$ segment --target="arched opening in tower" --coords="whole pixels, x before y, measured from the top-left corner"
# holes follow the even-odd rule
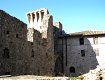
[[[34,23],[35,18],[35,14],[33,13],[32,12],[32,17]]]
[[[44,15],[44,11],[42,9],[41,14],[41,20],[43,20]]]
[[[39,19],[39,13],[38,12],[36,13],[37,17],[37,22]]]
[[[31,15],[29,14],[27,14],[28,20],[29,24],[30,23],[31,17]]]

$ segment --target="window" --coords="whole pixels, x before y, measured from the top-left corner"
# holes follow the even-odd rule
[[[81,50],[81,56],[84,57],[85,55],[85,50]]]
[[[9,31],[6,31],[6,34],[9,35]]]
[[[34,50],[32,49],[31,53],[31,57],[34,57]]]
[[[10,72],[5,72],[5,75],[10,75]]]
[[[20,35],[16,34],[16,38],[19,38],[19,36]]]
[[[46,51],[46,57],[48,57],[48,53]]]
[[[32,41],[31,44],[32,45],[34,45]]]
[[[6,48],[4,50],[3,56],[2,54],[3,58],[9,58],[9,50],[10,49]]]
[[[13,42],[14,41],[10,41],[11,45]]]
[[[75,68],[74,67],[70,67],[70,73],[75,73]]]
[[[84,38],[80,38],[79,41],[80,41],[80,45],[84,45]]]
[[[97,36],[93,38],[93,42],[94,44],[98,44],[98,37]]]
[[[98,55],[99,57],[99,49],[94,49],[94,51],[97,57]]]

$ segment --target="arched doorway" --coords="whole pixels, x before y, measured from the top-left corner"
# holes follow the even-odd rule
[[[71,72],[69,73],[75,73],[75,67],[71,66],[73,67],[70,67],[69,71]]]

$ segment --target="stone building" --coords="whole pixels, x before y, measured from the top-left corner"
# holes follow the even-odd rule
[[[53,19],[51,15],[49,14],[48,10],[43,8],[44,9],[37,10],[32,12],[28,12],[27,14],[28,26],[24,23],[16,18],[11,16],[5,12],[1,10],[0,11],[0,75],[10,74],[13,75],[29,74],[42,75],[54,75],[54,65],[55,60],[54,55],[54,45],[53,28]]]
[[[66,75],[73,76],[79,76],[79,75],[88,73],[92,70],[93,72],[93,70],[102,69],[100,70],[105,69],[105,53],[104,55],[105,49],[104,50],[105,44],[105,31],[85,31],[81,32],[78,32],[66,35],[59,36],[58,47],[59,45],[59,52],[63,52],[63,62],[64,72]]]
[[[28,21],[28,25],[27,25],[21,21],[16,18],[11,16],[5,12],[1,10],[0,11],[0,75],[9,75],[7,74],[14,75],[25,75],[23,74],[32,75],[47,75],[56,76],[60,75],[75,76],[79,76],[79,75],[88,73],[92,70],[101,69],[105,69],[105,59],[104,55],[105,49],[104,51],[105,43],[105,31],[88,31],[78,32],[70,34],[66,34],[62,29],[62,24],[59,22],[53,22],[53,18],[52,15],[50,15],[48,10],[44,8],[38,10],[26,13],[27,21]]]

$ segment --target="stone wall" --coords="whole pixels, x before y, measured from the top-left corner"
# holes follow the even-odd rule
[[[36,68],[40,75],[50,75],[54,74],[54,44],[53,29],[53,17],[50,15],[49,14],[47,9],[39,9],[41,10],[37,10],[32,12],[27,13],[27,16],[31,15],[31,18],[27,17],[28,21],[29,21],[28,26],[28,41],[34,43],[35,46],[33,46],[34,50],[36,48],[37,51],[35,52],[39,52],[35,54],[38,54],[37,59],[36,57],[34,61],[35,61],[37,62],[37,67]],[[41,35],[39,37],[36,32],[39,32],[37,33]],[[33,64],[34,67],[36,64],[35,62]],[[35,17],[35,18],[32,17],[36,16]],[[43,16],[42,14],[43,12]],[[37,45],[37,49],[36,47]],[[35,70],[34,68],[33,70]],[[35,15],[32,15],[33,14]],[[38,68],[40,69],[37,69]]]
[[[54,22],[53,24],[54,28],[54,32],[53,30],[54,36],[54,47],[55,61],[55,75],[57,76],[61,76],[63,73],[63,55],[62,51],[59,51],[59,48],[62,48],[62,44],[60,47],[59,44],[59,36],[62,35],[62,24],[59,22]]]
[[[1,10],[0,11],[0,68],[0,75],[8,75],[6,74],[15,75],[27,74],[44,75],[54,75],[54,46],[53,29],[53,21],[52,16],[48,15],[46,15],[44,22],[44,26],[46,26],[46,30],[47,29],[44,34],[45,34],[45,37],[43,37],[43,33],[39,33],[41,32],[34,28],[31,28],[33,27],[27,29],[27,25],[21,21],[13,17]]]
[[[103,47],[105,46],[105,42],[101,42],[105,39],[105,37],[101,35],[95,35],[99,37],[98,38],[97,40],[98,40],[97,44],[95,43],[94,42],[94,37],[96,36],[67,36],[59,38],[59,42],[58,43],[59,49],[57,50],[62,51],[62,47],[61,47],[63,43],[63,54],[64,70],[64,74],[70,76],[80,76],[78,75],[89,73],[90,70],[94,70],[97,69],[97,66],[101,66],[101,67],[105,64],[104,60],[105,58],[103,52],[104,54],[104,50]],[[84,44],[80,44],[80,38],[83,38],[84,42]],[[62,44],[62,40],[63,38],[63,42]]]
[[[25,67],[22,67],[22,66],[26,65],[24,63],[24,59],[23,59],[26,54],[24,54],[26,50],[25,51],[25,47],[27,36],[26,38],[27,29],[26,24],[19,20],[14,17],[13,17],[1,10],[0,11],[0,60],[1,58],[0,62],[1,66],[0,64],[1,68],[0,71],[0,75],[7,74],[15,74],[21,72],[19,73],[23,73],[24,72],[23,68]],[[22,68],[18,69],[19,66],[21,66],[21,67]]]
[[[104,79],[105,72],[104,65],[105,65],[104,60],[105,62],[104,52],[105,40],[105,36],[101,35],[93,36],[95,35],[87,36],[69,36],[63,31],[62,30],[62,24],[59,22],[53,22],[53,18],[49,13],[47,9],[44,8],[42,9],[30,12],[27,13],[28,26],[24,23],[16,18],[11,16],[5,12],[1,10],[0,11],[0,75],[25,75],[23,74],[32,75],[45,75],[54,76],[52,75],[60,76],[64,75],[71,76],[78,76],[82,74],[84,74],[89,75],[89,78],[85,77],[86,80],[90,78],[90,74],[91,75],[96,76],[94,79],[97,77],[97,72],[94,75],[94,70],[98,68],[96,67],[99,66],[101,70],[96,70],[96,72],[102,71],[104,71],[104,72],[101,72],[101,75]],[[80,38],[84,38],[84,44],[80,45]],[[97,41],[95,43],[93,38],[96,37],[97,39],[97,36],[98,36],[98,44]],[[100,78],[100,74],[98,74],[98,78],[99,76]],[[90,73],[88,74],[85,73]]]

